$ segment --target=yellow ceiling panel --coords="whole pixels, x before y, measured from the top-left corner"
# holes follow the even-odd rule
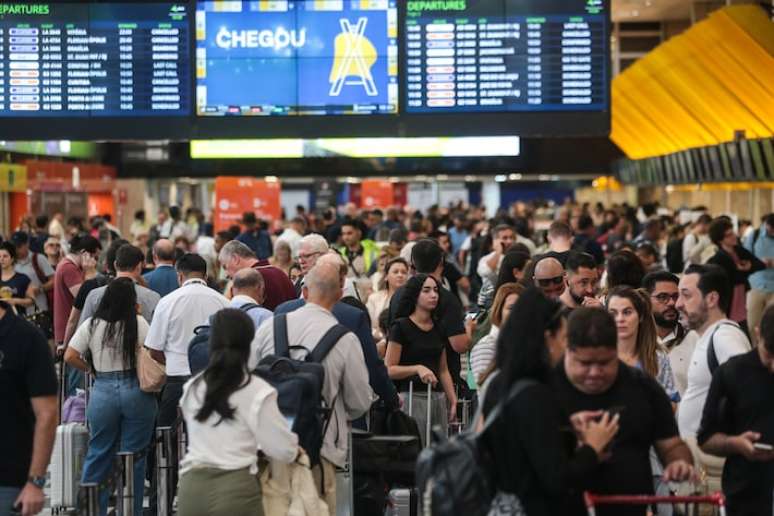
[[[612,86],[612,124],[611,139],[631,158],[642,158],[666,154],[690,148],[716,144],[733,139],[735,130],[745,130],[749,138],[765,137],[774,135],[774,25],[759,6],[729,6],[716,12],[684,33],[665,42],[614,79]]]

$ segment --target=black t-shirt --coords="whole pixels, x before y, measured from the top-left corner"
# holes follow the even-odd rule
[[[447,360],[448,366],[452,379],[455,384],[461,383],[460,375],[461,367],[459,354],[451,346],[448,342],[448,338],[459,335],[465,334],[464,318],[464,314],[462,306],[458,298],[448,290],[444,288],[440,288],[439,293],[439,302],[436,312],[438,319],[437,326],[441,334],[445,336],[446,340]],[[391,298],[389,308],[390,320],[390,328],[395,320],[398,308],[404,291],[404,287],[400,287]]]
[[[764,368],[757,349],[732,358],[720,366],[714,374],[705,405],[701,425],[697,438],[701,445],[714,434],[720,432],[730,435],[738,435],[747,431],[753,431],[761,434],[760,442],[774,445],[774,374]],[[751,462],[740,456],[736,455],[727,458],[723,472],[723,491],[728,499],[729,507],[746,508],[744,514],[772,514],[772,500],[774,485],[774,462]]]
[[[566,267],[566,263],[571,251],[558,252],[550,251],[536,258],[536,262],[541,260],[544,258],[551,257],[557,259],[561,263],[563,267]]]
[[[609,390],[604,393],[596,395],[585,394],[575,388],[567,377],[563,364],[558,365],[553,380],[555,392],[566,416],[581,411],[603,410],[620,411],[620,428],[611,445],[612,457],[600,464],[593,474],[588,476],[588,485],[584,489],[601,494],[652,494],[654,486],[648,450],[657,441],[679,436],[670,401],[663,389],[656,381],[641,371],[620,362],[617,378]],[[641,507],[610,506],[598,509],[597,515],[644,515],[646,510]],[[574,509],[571,514],[586,515],[579,498],[570,503]]]
[[[5,298],[13,298],[24,299],[31,280],[27,275],[17,272],[10,278],[6,280],[0,279],[0,299]],[[16,309],[19,314],[26,314],[26,308],[22,306],[16,306]]]
[[[444,263],[444,267],[442,275],[447,280],[449,284],[450,290],[455,296],[459,297],[459,289],[457,283],[460,279],[464,277],[459,268],[456,264],[452,262],[447,259]]]
[[[27,480],[32,453],[35,419],[30,398],[46,396],[55,396],[57,392],[57,381],[52,357],[45,338],[36,327],[10,312],[10,307],[4,303],[0,303],[6,314],[0,321],[0,422],[0,486],[17,487],[23,486]]]
[[[436,385],[435,390],[442,391],[440,380],[440,359],[448,339],[443,336],[437,325],[428,331],[422,330],[408,317],[397,319],[390,328],[390,341],[400,344],[402,348],[399,365],[422,365],[431,370],[439,381]],[[409,390],[409,382],[415,382],[415,389],[421,382],[417,375],[396,382],[396,386],[399,391],[404,392]]]
[[[84,282],[78,292],[73,303],[73,308],[82,311],[89,293],[94,290],[108,284],[110,278],[108,276],[100,274],[95,277]]]

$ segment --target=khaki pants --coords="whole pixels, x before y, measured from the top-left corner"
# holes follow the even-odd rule
[[[315,484],[319,492],[321,497],[328,505],[330,516],[336,516],[337,512],[336,491],[336,469],[334,465],[326,459],[321,457],[321,461],[319,465],[312,467],[312,473]],[[321,473],[324,480],[324,486],[321,480]],[[321,490],[322,486],[325,488]]]
[[[763,290],[751,289],[747,294],[747,323],[752,344],[756,345],[756,337],[755,330],[759,325],[765,311],[770,305],[774,304],[774,293],[769,293]]]

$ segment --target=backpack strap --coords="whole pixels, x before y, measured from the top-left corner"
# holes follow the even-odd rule
[[[307,355],[306,360],[308,362],[321,363],[336,344],[345,334],[349,332],[349,329],[340,324],[336,324],[328,330],[312,351]]]
[[[275,355],[282,357],[289,358],[289,348],[287,328],[286,314],[280,314],[275,316],[273,321],[274,337],[274,343]]]
[[[249,313],[248,312],[253,309],[261,306],[255,303],[245,303],[247,304],[242,305],[239,309],[245,313]]]
[[[725,326],[731,326],[739,329],[739,326],[735,323],[725,322],[727,323],[722,323],[716,326],[711,335],[707,351],[707,362],[711,375],[713,375],[715,370],[720,366],[719,361],[716,354],[714,343],[714,338],[715,334],[720,327]]]
[[[530,386],[538,383],[536,380],[528,378],[522,378],[515,383],[510,389],[507,397],[498,402],[486,418],[479,435],[483,434],[491,427],[507,405],[512,401],[525,389]],[[478,421],[475,417],[473,421]]]
[[[43,274],[42,270],[38,261],[39,253],[32,253],[32,258],[31,260],[34,271],[41,285],[47,282],[47,277]]]

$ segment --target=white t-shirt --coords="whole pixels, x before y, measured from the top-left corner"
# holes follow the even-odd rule
[[[111,372],[128,370],[130,365],[124,363],[122,347],[122,334],[118,333],[111,342],[107,340],[106,335],[109,323],[99,318],[94,326],[93,334],[91,330],[92,317],[88,317],[77,329],[69,343],[71,347],[83,355],[89,350],[91,351],[94,367],[97,372]],[[150,326],[143,317],[138,314],[137,319],[138,346],[145,340]]]
[[[261,449],[268,457],[287,463],[293,462],[298,450],[298,438],[290,429],[288,421],[280,412],[277,403],[277,391],[266,382],[256,376],[248,374],[249,383],[229,396],[228,404],[236,410],[233,419],[221,420],[220,415],[213,412],[205,422],[196,421],[196,416],[203,403],[206,391],[205,380],[197,381],[198,376],[185,383],[180,405],[186,424],[188,436],[188,451],[181,464],[181,475],[192,468],[203,467],[225,470],[236,470],[249,467],[252,474],[257,473],[257,451]]]
[[[722,319],[709,327],[700,338],[695,347],[687,372],[687,388],[678,409],[678,424],[681,437],[694,437],[698,432],[705,404],[712,378],[707,361],[707,354],[709,343],[714,332],[714,348],[719,364],[723,364],[733,356],[748,352],[751,348],[750,343],[746,336],[732,320]]]

